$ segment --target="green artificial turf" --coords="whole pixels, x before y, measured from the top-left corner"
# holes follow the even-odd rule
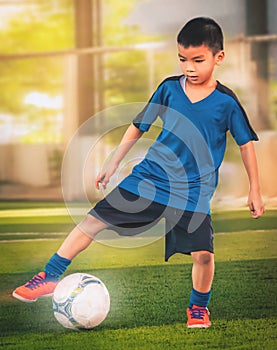
[[[77,332],[63,328],[54,318],[51,299],[42,299],[32,304],[26,304],[12,298],[11,293],[15,287],[25,282],[41,269],[51,254],[57,250],[65,233],[58,225],[70,225],[68,217],[48,215],[43,223],[39,223],[40,217],[25,217],[20,226],[27,229],[14,231],[14,220],[22,220],[21,209],[17,207],[19,216],[0,217],[10,230],[3,230],[0,239],[0,328],[1,332],[0,345],[5,349],[48,349],[98,349],[102,350],[149,349],[157,350],[162,349],[192,350],[213,349],[277,349],[276,329],[277,263],[276,242],[277,238],[276,211],[270,211],[260,220],[248,219],[248,213],[244,211],[214,213],[216,265],[212,297],[210,305],[212,328],[194,330],[185,328],[185,312],[191,288],[191,260],[189,256],[175,255],[168,263],[163,262],[164,246],[163,238],[153,243],[130,249],[117,248],[100,243],[94,243],[74,260],[66,274],[77,272],[87,272],[100,278],[106,285],[110,293],[111,301],[111,309],[106,319],[101,325],[90,331]],[[28,231],[27,226],[34,224],[35,218],[42,227],[40,231]],[[55,226],[49,231],[49,223]],[[161,225],[157,225],[156,230],[162,229]]]

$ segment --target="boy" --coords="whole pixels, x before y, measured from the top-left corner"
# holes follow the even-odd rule
[[[224,58],[222,30],[213,19],[199,17],[191,20],[183,27],[177,38],[180,64],[183,74],[179,77],[171,77],[163,81],[155,92],[146,106],[129,127],[106,169],[99,174],[96,180],[96,186],[99,190],[100,184],[105,188],[110,178],[115,172],[126,153],[150,126],[158,116],[162,119],[163,127],[157,139],[150,148],[143,161],[134,167],[133,171],[105,198],[96,205],[79,225],[75,227],[55,254],[50,258],[44,270],[13,292],[13,296],[25,302],[36,301],[39,297],[52,294],[60,276],[64,273],[73,258],[90,244],[98,232],[106,228],[115,230],[122,235],[130,235],[139,233],[158,222],[162,216],[166,219],[166,260],[176,252],[190,254],[193,260],[192,277],[193,286],[187,311],[187,328],[206,328],[211,325],[208,308],[214,272],[213,235],[209,207],[210,200],[217,185],[219,167],[223,159],[226,143],[226,133],[229,129],[240,148],[242,159],[248,175],[250,186],[248,204],[253,217],[257,218],[263,214],[264,209],[260,193],[256,158],[252,141],[258,139],[250,124],[244,111],[233,92],[214,79],[213,74],[215,66],[220,65]]]

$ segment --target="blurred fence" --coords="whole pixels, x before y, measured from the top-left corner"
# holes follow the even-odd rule
[[[66,146],[80,125],[80,121],[78,105],[78,58],[82,56],[97,57],[110,57],[114,54],[124,52],[142,52],[141,64],[146,66],[145,79],[140,87],[146,102],[159,82],[169,75],[180,74],[177,59],[176,48],[165,44],[149,44],[107,48],[99,47],[52,52],[0,55],[0,62],[22,62],[26,60],[57,59],[63,68],[60,82],[64,105],[62,109],[61,142],[49,142],[29,144],[13,139],[3,138],[0,147],[0,199],[62,199],[60,180],[61,163]],[[218,70],[216,74],[221,82],[229,86],[237,92],[250,117],[251,122],[261,135],[261,142],[257,144],[257,150],[260,160],[260,170],[263,188],[267,198],[275,198],[277,194],[275,175],[277,175],[276,132],[275,133],[277,95],[276,91],[277,71],[276,65],[277,49],[277,35],[242,37],[226,41],[226,61]],[[248,185],[243,171],[239,163],[227,159],[222,166],[221,186],[218,192],[217,201],[230,197],[243,198],[247,193]],[[65,185],[72,200],[79,199],[78,182],[83,183],[82,169],[78,169],[78,157],[87,157],[82,152],[82,143],[87,144],[90,139],[87,134],[80,140],[80,155],[74,155],[68,171],[71,175]],[[104,64],[102,77],[103,81],[99,81],[99,75],[97,71],[93,73],[98,79],[96,83],[99,89],[95,89],[96,101],[96,112],[117,103],[112,98],[107,102],[104,82],[110,79]],[[253,45],[258,43],[267,43],[268,57],[268,77],[262,77],[259,73],[260,62],[254,59],[252,53]],[[94,164],[91,164],[91,182],[114,146],[105,145],[99,156],[95,153]],[[136,69],[126,65],[125,75],[122,79],[126,81],[133,79]],[[96,125],[91,137],[91,142],[100,135]],[[93,200],[98,198],[99,194],[92,190],[90,196]],[[230,172],[236,180],[235,189],[230,181]],[[168,60],[163,70],[163,57]],[[271,169],[269,174],[265,167],[270,165]],[[120,139],[112,141],[113,145]],[[130,114],[130,121],[134,117]]]

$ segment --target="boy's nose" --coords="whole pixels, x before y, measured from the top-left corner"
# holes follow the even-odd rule
[[[192,64],[188,63],[187,62],[186,71],[187,73],[194,72],[194,66]]]

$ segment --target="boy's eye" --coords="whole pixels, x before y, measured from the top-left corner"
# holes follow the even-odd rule
[[[205,62],[204,61],[204,59],[198,59],[194,61],[197,63]]]
[[[179,59],[181,62],[185,62],[186,60],[186,59],[179,57]]]

